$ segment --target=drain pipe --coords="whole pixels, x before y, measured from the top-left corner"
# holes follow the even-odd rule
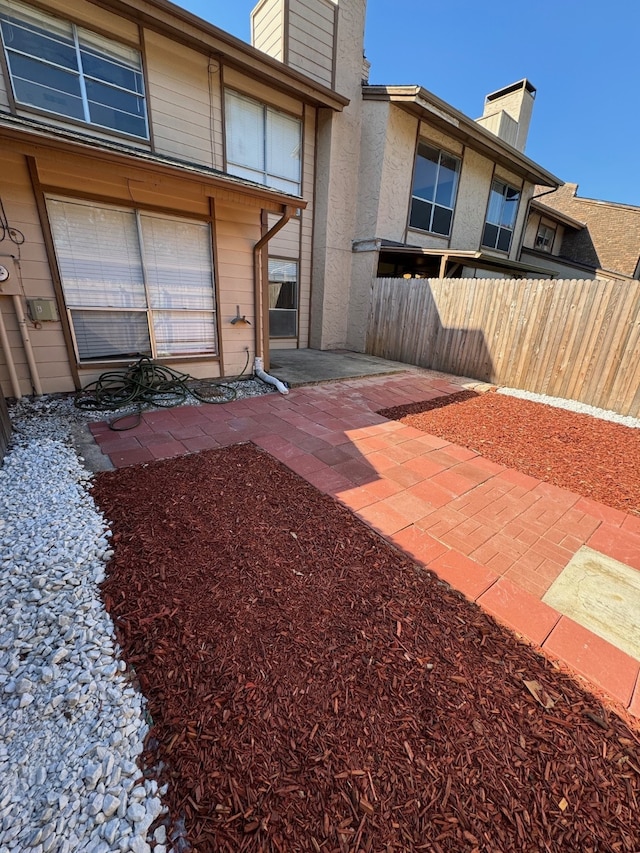
[[[264,344],[265,331],[263,322],[264,304],[264,298],[262,276],[263,272],[261,252],[271,238],[275,236],[289,221],[295,215],[296,207],[286,205],[282,217],[271,229],[267,231],[255,245],[253,251],[254,273],[254,296],[256,308],[255,341],[255,354],[254,373],[263,381],[273,385],[283,394],[288,394],[288,388],[277,379],[264,372],[263,368],[265,351]]]
[[[41,383],[33,350],[28,331],[27,320],[23,308],[20,296],[14,293],[13,298],[14,308],[23,342],[24,349],[31,374],[34,392],[38,396],[42,396],[43,392]]]

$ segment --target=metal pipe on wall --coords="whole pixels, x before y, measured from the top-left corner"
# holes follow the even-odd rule
[[[21,399],[22,396],[9,341],[1,309],[0,310],[0,342],[4,354],[13,394],[16,399]]]
[[[20,296],[14,293],[13,297],[14,308],[22,338],[25,352],[30,371],[34,391],[37,396],[41,396],[43,393],[35,358],[28,331],[27,321],[22,304]]]

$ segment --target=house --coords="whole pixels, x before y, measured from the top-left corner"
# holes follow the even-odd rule
[[[195,377],[233,376],[257,355],[268,355],[270,338],[285,346],[308,346],[317,139],[321,120],[343,109],[349,100],[329,85],[287,66],[164,0],[45,0],[34,5],[20,0],[0,0],[3,67],[0,77],[1,200],[0,247],[0,379],[6,395],[71,391],[92,381],[101,373],[147,354]]]
[[[260,0],[252,13],[252,45],[248,45],[165,0],[0,0],[3,69],[0,75],[0,131],[3,180],[0,193],[0,384],[7,395],[74,390],[96,379],[99,374],[146,355],[196,377],[231,377],[276,347],[363,348],[369,291],[375,275],[543,275],[547,267],[520,255],[529,201],[537,185],[553,190],[562,182],[523,154],[536,89],[525,79],[487,96],[483,116],[475,122],[420,86],[370,86],[363,48],[366,0]]]
[[[640,207],[580,197],[577,194],[578,184],[567,183],[552,192],[538,186],[532,202],[521,254],[522,261],[546,266],[553,275],[566,278],[603,278],[640,279]]]

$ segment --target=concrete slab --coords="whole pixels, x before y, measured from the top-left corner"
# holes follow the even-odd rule
[[[350,351],[335,350],[325,351],[310,349],[271,349],[270,354],[270,363],[269,372],[291,387],[338,379],[358,378],[402,372],[417,369],[410,365]]]
[[[543,597],[544,602],[640,661],[640,571],[583,545],[577,552]]]

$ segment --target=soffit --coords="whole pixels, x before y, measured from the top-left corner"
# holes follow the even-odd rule
[[[562,184],[561,180],[451,106],[420,86],[363,86],[363,96],[365,100],[374,100],[391,102],[420,120],[425,121],[496,163],[513,172],[532,183],[556,188]]]
[[[165,0],[89,0],[94,4],[135,21],[140,25],[160,33],[177,42],[192,48],[261,80],[308,103],[340,111],[349,103],[349,99],[284,64],[176,5]]]

